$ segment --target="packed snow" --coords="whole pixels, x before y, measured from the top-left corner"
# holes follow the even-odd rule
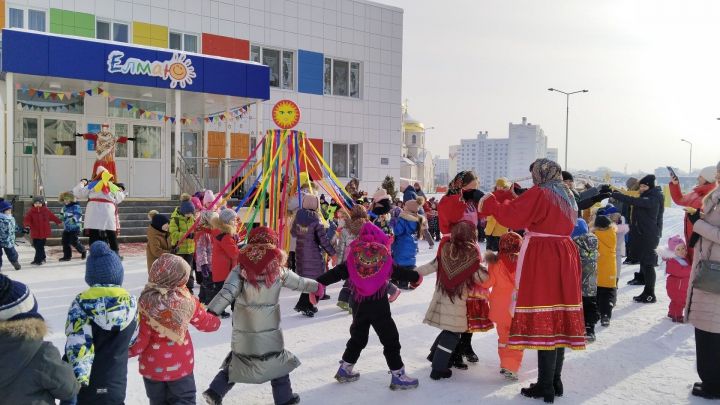
[[[292,310],[299,294],[286,289],[281,297],[282,319],[286,348],[298,356],[303,364],[290,375],[294,391],[300,394],[303,403],[325,404],[410,403],[416,404],[461,403],[507,404],[542,402],[520,396],[519,389],[537,380],[536,351],[526,351],[519,382],[509,382],[499,373],[496,331],[474,334],[473,346],[481,361],[465,371],[453,369],[453,378],[436,382],[429,378],[430,364],[426,359],[428,350],[439,330],[422,323],[435,283],[434,277],[427,277],[417,290],[403,293],[391,306],[394,318],[399,328],[403,359],[409,374],[421,379],[418,390],[396,392],[388,389],[390,378],[378,339],[373,333],[355,369],[361,373],[360,381],[340,385],[333,378],[349,335],[351,316],[335,306],[340,284],[328,287],[332,300],[321,301],[315,319],[306,318]],[[617,305],[609,328],[596,325],[597,340],[584,351],[567,352],[563,376],[565,395],[555,401],[560,404],[619,404],[700,404],[705,400],[690,396],[691,385],[696,381],[694,331],[692,325],[672,323],[666,316],[668,304],[664,283],[664,266],[658,267],[657,304],[644,305],[632,303],[632,296],[640,294],[642,287],[625,285],[639,267],[624,265],[622,269]],[[57,263],[58,256],[49,256],[48,264],[41,267],[31,266],[32,248],[24,245],[20,250],[23,270],[16,272],[4,266],[3,271],[11,277],[28,284],[39,301],[40,311],[50,325],[51,333],[48,338],[61,350],[65,342],[64,325],[68,307],[76,294],[87,288],[84,279],[84,262],[77,259],[67,263]],[[225,319],[217,333],[201,333],[190,327],[195,350],[195,376],[199,404],[205,403],[200,394],[207,388],[230,348],[231,319]],[[267,385],[238,385],[225,397],[224,404],[272,404],[271,385]],[[125,253],[125,286],[133,295],[139,295],[146,281],[146,261],[144,255],[131,256]],[[126,404],[147,404],[145,390],[136,359],[130,359]],[[663,245],[669,236],[682,233],[682,209],[666,209]],[[421,241],[418,264],[430,261],[436,252]]]

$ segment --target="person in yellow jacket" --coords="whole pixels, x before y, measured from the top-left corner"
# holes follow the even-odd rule
[[[485,232],[487,242],[486,246],[486,250],[497,252],[499,251],[499,243],[501,236],[502,236],[509,232],[509,229],[498,222],[493,216],[489,216],[486,223]],[[515,199],[517,197],[512,190],[512,184],[507,178],[498,178],[496,182],[495,188],[492,193],[497,201],[501,203]]]
[[[616,253],[616,242],[617,240],[616,227],[608,217],[604,215],[598,215],[595,219],[593,232],[598,240],[598,261],[597,298],[601,321],[601,325],[605,327],[609,326],[613,308],[615,306],[617,295],[617,276]]]

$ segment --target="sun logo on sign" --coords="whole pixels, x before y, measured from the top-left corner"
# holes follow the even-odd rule
[[[178,53],[174,53],[172,59],[166,62],[168,64],[166,68],[167,75],[170,80],[170,87],[175,89],[178,84],[184,89],[186,85],[190,85],[194,82],[192,79],[196,77],[195,69],[190,59],[187,59],[185,54]]]
[[[290,129],[296,126],[300,119],[300,109],[292,100],[282,100],[275,104],[272,110],[272,117],[275,124],[282,129]]]

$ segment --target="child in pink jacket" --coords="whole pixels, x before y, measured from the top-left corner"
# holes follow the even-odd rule
[[[662,257],[666,264],[666,272],[668,276],[666,280],[666,288],[670,300],[668,316],[675,322],[683,323],[684,319],[683,315],[685,306],[691,269],[691,265],[688,261],[686,244],[680,235],[675,235],[668,240],[668,245],[669,253]]]

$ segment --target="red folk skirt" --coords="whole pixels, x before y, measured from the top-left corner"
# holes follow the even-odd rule
[[[518,289],[508,346],[513,349],[550,350],[558,348],[570,348],[576,350],[585,349],[585,329],[580,285],[581,269],[577,247],[569,236],[548,235],[526,232],[518,265]]]
[[[488,290],[476,285],[469,293],[466,303],[467,314],[468,332],[485,332],[494,328],[494,323],[489,318],[489,313]]]
[[[108,160],[102,159],[104,160],[96,160],[93,166],[91,180],[97,176],[97,170],[99,166],[103,166],[110,173],[113,175],[113,179],[111,181],[118,184],[119,180],[117,177],[116,166],[114,159]]]

